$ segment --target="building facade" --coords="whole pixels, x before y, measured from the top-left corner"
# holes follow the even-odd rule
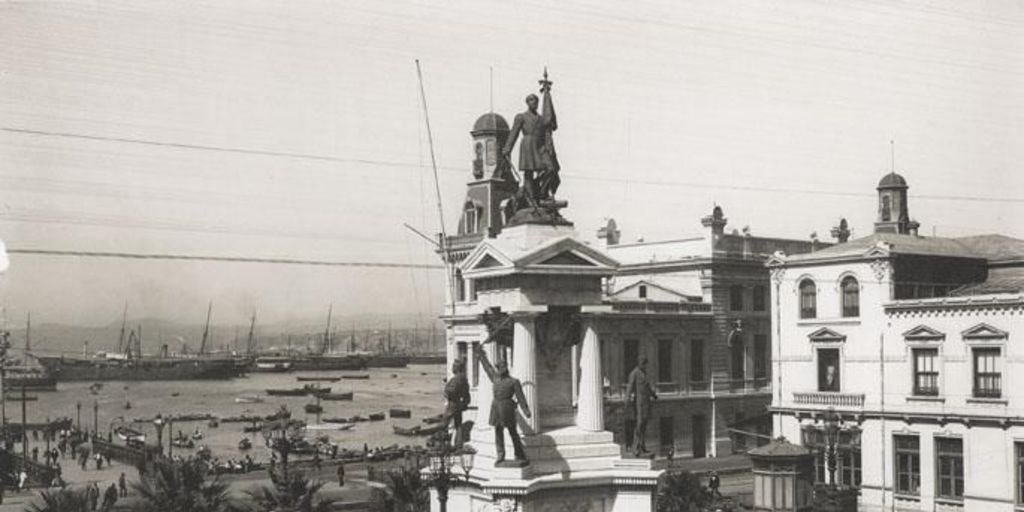
[[[815,450],[817,481],[860,487],[860,510],[1016,510],[1024,503],[1024,394],[1014,376],[1024,369],[1024,351],[1012,341],[1024,331],[1024,241],[997,235],[956,238],[922,238],[909,216],[906,180],[892,173],[880,181],[878,220],[873,234],[804,255],[775,254],[770,260],[772,302],[777,305],[772,318],[774,382],[772,404],[774,433]],[[831,418],[840,420],[834,458],[829,452],[825,424]]]
[[[719,206],[701,221],[704,229],[691,237],[665,241],[623,243],[615,222],[610,219],[590,245],[618,263],[614,276],[603,280],[600,291],[603,308],[586,314],[600,341],[604,391],[604,426],[615,433],[615,440],[624,447],[631,445],[635,419],[627,412],[626,381],[641,354],[650,360],[648,371],[659,393],[646,432],[647,446],[658,454],[679,457],[709,457],[741,451],[768,440],[771,427],[766,407],[770,404],[771,354],[770,343],[771,309],[768,272],[763,263],[777,250],[799,255],[829,245],[818,242],[753,236],[748,230],[726,233],[727,220]],[[488,112],[475,121],[473,132],[473,169],[456,232],[447,239],[443,252],[453,270],[445,313],[449,361],[466,360],[473,395],[470,417],[480,404],[481,379],[486,379],[472,349],[488,337],[477,316],[482,295],[493,295],[492,280],[466,279],[458,268],[482,241],[497,238],[510,219],[509,205],[518,188],[514,176],[491,150],[502,147],[508,135],[508,124],[501,116]],[[497,358],[511,358],[511,340],[498,343]],[[578,385],[574,386],[572,405],[577,408]]]

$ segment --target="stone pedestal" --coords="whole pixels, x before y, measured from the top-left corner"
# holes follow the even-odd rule
[[[488,378],[479,379],[476,426],[469,441],[477,453],[469,476],[472,486],[457,486],[449,491],[448,510],[470,512],[508,510],[527,512],[572,511],[603,512],[653,512],[654,493],[661,471],[652,469],[650,460],[623,460],[612,433],[604,429],[603,386],[598,318],[588,312],[601,309],[601,280],[613,274],[617,263],[599,251],[575,239],[571,226],[528,223],[507,227],[496,239],[484,239],[461,264],[462,277],[476,281],[476,302],[460,304],[460,320],[466,322],[471,313],[498,312],[512,316],[512,353],[509,373],[520,381],[533,418],[520,417],[519,424],[529,465],[522,467],[495,467],[496,449],[492,427],[487,424],[493,389]],[[490,342],[483,349],[493,363],[497,351]],[[435,498],[431,510],[439,510]]]

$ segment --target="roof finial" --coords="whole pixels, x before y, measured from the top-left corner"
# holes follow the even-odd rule
[[[891,174],[895,174],[895,151],[894,140],[892,139],[890,140],[891,150]]]

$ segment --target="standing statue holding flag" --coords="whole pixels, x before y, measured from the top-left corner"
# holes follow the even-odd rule
[[[503,150],[503,157],[509,161],[512,150],[521,133],[519,169],[523,174],[523,190],[534,205],[552,201],[560,183],[559,172],[560,168],[553,142],[553,133],[557,128],[557,120],[550,92],[552,84],[545,68],[543,78],[540,82],[540,92],[543,96],[543,107],[541,114],[537,112],[539,101],[538,95],[531,94],[526,97],[527,110],[515,116],[512,128]]]

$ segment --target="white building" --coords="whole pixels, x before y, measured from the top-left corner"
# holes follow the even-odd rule
[[[874,234],[808,254],[791,256],[779,253],[768,262],[772,277],[773,428],[775,434],[818,450],[816,479],[827,482],[830,478],[823,440],[825,413],[832,408],[843,419],[834,481],[861,487],[861,510],[932,510],[1011,511],[1024,507],[1024,349],[1019,339],[1024,333],[1024,241],[997,235],[956,238],[929,238],[917,236],[917,224],[910,220],[905,179],[890,173],[879,184],[879,211]]]

